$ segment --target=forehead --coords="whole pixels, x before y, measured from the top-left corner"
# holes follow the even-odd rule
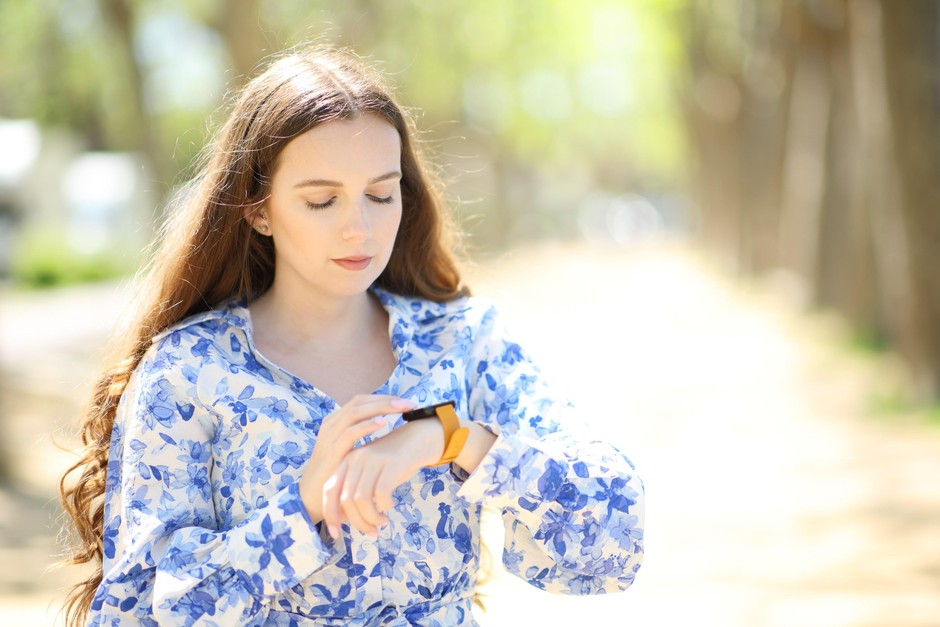
[[[397,130],[382,117],[371,113],[352,118],[325,122],[303,133],[289,142],[279,156],[275,177],[297,177],[308,178],[312,175],[323,178],[340,179],[360,176],[369,178],[400,168],[401,141]]]

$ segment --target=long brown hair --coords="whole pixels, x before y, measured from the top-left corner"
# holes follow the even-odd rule
[[[92,576],[72,588],[65,603],[66,624],[79,625],[85,620],[95,591],[102,579],[103,500],[110,442],[116,407],[130,377],[156,334],[186,317],[233,297],[250,299],[261,295],[274,281],[274,250],[271,238],[259,236],[244,217],[261,206],[269,194],[269,184],[281,150],[292,139],[323,122],[373,113],[381,116],[397,129],[401,142],[402,219],[392,256],[376,285],[396,293],[444,302],[467,293],[451,253],[453,241],[438,182],[423,162],[415,140],[411,118],[394,102],[380,76],[350,53],[313,47],[278,59],[242,89],[227,120],[203,154],[201,171],[170,205],[170,210],[136,297],[136,312],[130,325],[115,337],[114,362],[99,378],[84,412],[80,433],[84,447],[81,459],[65,473],[60,483],[62,504],[73,521],[75,546],[67,564],[94,563],[97,567]]]

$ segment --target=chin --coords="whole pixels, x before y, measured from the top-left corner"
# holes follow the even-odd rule
[[[371,267],[361,272],[336,275],[329,272],[325,275],[311,276],[307,278],[311,286],[320,293],[338,298],[348,298],[361,295],[369,289],[379,277],[384,270],[388,260],[378,268]],[[324,280],[328,275],[329,281]]]
[[[378,278],[378,275],[371,277],[359,277],[355,280],[350,280],[337,285],[333,286],[332,293],[339,297],[348,297],[359,296],[368,290]]]

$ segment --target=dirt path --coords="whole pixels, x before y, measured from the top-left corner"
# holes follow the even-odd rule
[[[550,376],[576,399],[591,422],[637,462],[648,489],[647,560],[632,590],[605,598],[573,599],[545,595],[498,573],[488,589],[490,625],[648,625],[921,627],[940,624],[940,429],[908,416],[886,418],[871,410],[873,394],[891,395],[895,373],[883,360],[854,354],[839,346],[838,331],[822,320],[800,317],[764,292],[744,293],[717,280],[683,250],[612,251],[601,248],[544,247],[517,253],[477,269],[476,291],[496,301]],[[6,390],[15,385],[15,400],[5,399],[2,427],[14,449],[19,489],[0,492],[0,625],[52,625],[54,612],[45,609],[66,574],[42,572],[53,550],[49,485],[68,458],[51,448],[46,436],[60,415],[69,413],[88,374],[87,363],[121,298],[120,290],[100,288],[90,296],[82,291],[43,302],[44,319],[26,302],[0,302],[0,360],[30,365],[14,377],[5,371]],[[30,328],[51,320],[67,325],[58,342],[48,341],[42,351],[31,349]],[[499,530],[491,518],[486,528],[490,547],[499,548]],[[56,394],[44,395],[52,381]]]

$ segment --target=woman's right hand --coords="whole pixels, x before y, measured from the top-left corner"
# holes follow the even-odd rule
[[[323,485],[359,440],[381,428],[386,423],[385,415],[402,413],[416,407],[413,403],[395,396],[375,395],[358,395],[322,420],[313,452],[299,481],[300,495],[312,522],[317,523],[323,521]]]

